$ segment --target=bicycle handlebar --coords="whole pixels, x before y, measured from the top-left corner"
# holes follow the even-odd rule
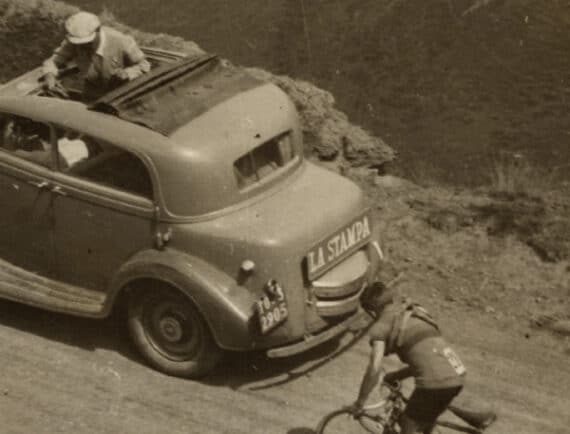
[[[384,387],[388,389],[390,392],[388,397],[374,403],[369,404],[362,407],[361,411],[364,412],[381,408],[385,406],[389,401],[393,400],[398,397],[403,397],[401,390],[401,383],[398,381],[392,383],[384,382],[381,383],[380,388]],[[356,417],[361,412],[354,412],[354,408],[351,406],[347,406],[343,409],[349,411]]]

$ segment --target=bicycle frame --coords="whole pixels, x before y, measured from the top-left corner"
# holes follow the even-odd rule
[[[346,407],[336,410],[326,415],[319,423],[316,430],[316,434],[326,434],[326,428],[332,420],[342,415],[352,416],[366,431],[372,434],[397,434],[400,432],[399,425],[399,419],[405,408],[408,399],[402,394],[400,384],[394,385],[383,383],[381,387],[388,388],[390,392],[387,397],[376,403],[364,407],[362,413],[354,414],[352,408]],[[479,434],[484,431],[445,420],[436,420],[436,426],[448,428],[460,432],[464,432],[470,434]]]
[[[316,429],[316,434],[322,434],[327,432],[326,429],[331,421],[343,415],[350,416],[362,426],[364,430],[372,434],[397,434],[399,431],[397,422],[405,406],[405,399],[399,390],[400,388],[399,384],[395,387],[383,382],[382,386],[389,389],[390,391],[387,397],[373,404],[368,405],[364,407],[362,413],[354,414],[350,407],[345,407],[336,410],[326,415],[319,423]]]

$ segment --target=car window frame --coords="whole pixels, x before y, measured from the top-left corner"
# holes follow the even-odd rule
[[[71,195],[81,200],[122,211],[148,217],[154,217],[156,213],[156,205],[154,201],[142,196],[89,180],[75,176],[59,171],[54,171],[53,180],[64,189],[66,196]]]
[[[91,202],[97,202],[103,205],[146,216],[150,214],[158,215],[160,189],[154,167],[147,157],[131,149],[127,149],[97,137],[92,137],[95,141],[107,143],[114,147],[131,154],[142,162],[148,174],[152,187],[152,198],[147,197],[112,186],[77,176],[63,171],[59,164],[58,151],[58,129],[76,132],[80,134],[89,135],[57,122],[36,119],[26,114],[18,113],[0,109],[0,116],[24,118],[43,125],[49,128],[51,149],[49,165],[45,165],[21,156],[0,146],[0,166],[7,175],[23,178],[29,178],[34,182],[48,181],[50,189],[57,186],[70,191]]]
[[[49,143],[51,147],[49,164],[45,165],[33,160],[26,158],[20,154],[11,151],[4,148],[3,143],[0,143],[0,155],[4,155],[9,157],[8,160],[25,169],[32,168],[40,168],[52,171],[56,168],[57,160],[56,147],[54,146],[56,138],[56,132],[54,126],[49,122],[37,120],[30,116],[9,112],[4,110],[0,110],[0,117],[6,116],[9,117],[16,117],[23,118],[42,125],[48,128],[50,133]]]
[[[95,136],[67,127],[56,122],[52,122],[52,126],[54,131],[55,152],[58,152],[58,130],[68,131],[86,136],[100,144],[102,143],[130,154],[139,160],[144,166],[147,172],[151,185],[152,197],[150,198],[131,191],[124,190],[112,185],[103,183],[84,177],[79,176],[71,171],[67,171],[59,165],[59,158],[56,157],[56,167],[54,170],[55,177],[61,184],[67,188],[71,188],[77,193],[84,193],[89,196],[98,195],[107,197],[112,200],[127,200],[138,208],[142,207],[150,209],[155,213],[158,201],[158,190],[155,172],[144,156],[137,152],[130,149],[126,149],[116,144]]]

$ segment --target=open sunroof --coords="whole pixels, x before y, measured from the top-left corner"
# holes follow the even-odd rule
[[[108,93],[90,105],[90,109],[115,115],[127,121],[140,124],[163,134],[168,135],[194,118],[233,95],[260,85],[260,81],[247,74],[238,68],[224,64],[216,55],[204,54],[196,57],[186,58],[156,67],[148,73]]]

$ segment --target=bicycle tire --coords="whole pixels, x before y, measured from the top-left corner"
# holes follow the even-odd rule
[[[332,434],[336,433],[341,434],[359,434],[369,432],[363,427],[362,427],[358,420],[353,416],[351,411],[347,409],[338,409],[326,415],[319,423],[315,431],[316,434]]]
[[[348,409],[339,409],[329,413],[323,417],[317,426],[315,434],[325,434],[326,429],[331,423],[335,419],[342,415],[346,415],[350,416],[351,414]]]
[[[326,415],[319,423],[314,434],[344,433],[343,434],[356,433],[387,434],[393,431],[386,430],[384,423],[373,416],[365,413],[355,418],[349,409],[338,409]]]

